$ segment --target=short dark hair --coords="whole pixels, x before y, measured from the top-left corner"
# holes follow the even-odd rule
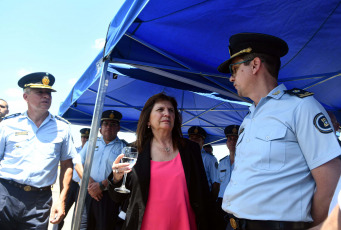
[[[182,119],[180,114],[177,108],[177,103],[174,97],[169,96],[164,93],[158,93],[149,98],[145,104],[141,112],[138,123],[136,133],[137,137],[136,141],[136,145],[139,153],[142,153],[144,148],[146,144],[150,142],[153,136],[153,134],[150,128],[148,128],[148,124],[151,112],[156,102],[163,101],[169,101],[174,108],[175,119],[174,120],[174,126],[172,132],[172,139],[174,149],[178,145],[182,136],[181,125]]]
[[[281,62],[279,57],[275,57],[267,54],[257,53],[249,53],[251,54],[246,54],[241,56],[242,59],[245,60],[251,60],[249,61],[244,63],[247,67],[253,59],[257,57],[259,57],[264,64],[269,73],[277,80],[278,78]]]
[[[8,102],[5,100],[0,98],[0,100],[5,102],[6,103],[6,107],[8,110]]]

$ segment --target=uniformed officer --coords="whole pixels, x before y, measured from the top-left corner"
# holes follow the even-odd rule
[[[100,133],[103,135],[97,139],[90,175],[87,197],[85,203],[85,208],[83,211],[81,225],[81,229],[114,229],[119,211],[119,204],[113,202],[107,191],[107,187],[108,183],[107,178],[112,171],[112,165],[117,156],[120,154],[122,149],[125,145],[117,136],[117,134],[120,129],[120,121],[123,115],[119,112],[114,110],[107,110],[102,113]],[[84,165],[85,162],[88,144],[88,141],[84,146],[80,153]]]
[[[80,156],[79,154],[85,144],[88,140],[89,139],[90,129],[88,128],[83,128],[80,130],[81,136],[81,146],[80,146],[76,148],[77,154],[78,155],[73,159],[74,167],[72,179],[70,186],[69,192],[68,192],[65,204],[65,217],[67,214],[74,203],[76,207],[78,197],[79,189],[80,188],[79,184],[81,180],[80,176],[82,176],[83,172],[83,168],[81,160],[77,159],[81,157]],[[62,229],[62,228],[64,224],[64,219],[62,222],[58,224],[58,229]],[[76,164],[79,163],[81,164]],[[79,168],[76,167],[78,166]]]
[[[222,206],[225,211],[233,216],[230,220],[232,226],[244,229],[306,229],[308,223],[313,221],[313,225],[320,223],[326,218],[330,201],[340,175],[341,165],[338,156],[341,152],[325,109],[312,97],[312,93],[298,89],[288,90],[283,84],[278,85],[277,80],[280,67],[280,57],[284,56],[288,51],[287,43],[281,39],[270,35],[253,33],[242,33],[231,36],[229,46],[230,58],[218,67],[219,72],[231,73],[230,79],[237,91],[239,96],[250,98],[253,102],[239,129],[239,137],[237,142],[235,164],[231,179],[225,191]]]
[[[210,154],[213,155],[213,148],[211,144],[205,144],[203,147],[203,148],[205,151],[205,152]]]
[[[52,196],[51,185],[55,183],[57,175],[58,164],[60,160],[60,195],[58,201],[54,203],[51,212],[50,222],[54,224],[59,222],[64,218],[65,212],[65,202],[66,196],[72,176],[72,159],[76,152],[72,139],[68,122],[62,118],[49,113],[49,109],[52,101],[51,92],[56,92],[52,87],[56,79],[51,74],[44,72],[39,72],[26,75],[19,80],[18,85],[24,89],[23,98],[27,102],[28,108],[26,112],[5,117],[5,118],[0,124],[0,225],[0,229],[47,229],[52,201]]]
[[[9,113],[8,106],[8,104],[4,99],[0,99],[0,123],[4,117]]]
[[[235,152],[236,148],[236,144],[238,137],[238,132],[239,126],[237,125],[230,125],[226,127],[225,126],[224,133],[227,139],[226,144],[230,154],[221,159],[219,163],[218,168],[220,187],[217,202],[219,213],[219,229],[225,230],[227,226],[228,222],[227,223],[227,218],[225,218],[226,214],[221,208],[222,204],[223,196],[228,183],[229,183],[232,171],[234,167]]]
[[[217,167],[218,169],[218,164],[217,160],[213,155],[206,152],[203,148],[204,142],[206,138],[207,134],[205,130],[202,127],[198,126],[193,126],[188,129],[188,131],[189,139],[199,144],[201,150],[203,162],[207,178],[211,192],[214,202],[217,198],[219,190],[218,174]]]

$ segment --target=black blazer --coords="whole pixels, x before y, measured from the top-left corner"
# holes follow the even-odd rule
[[[204,167],[202,160],[200,148],[198,144],[182,138],[178,146],[185,174],[189,196],[191,206],[195,214],[197,226],[198,230],[214,229],[212,218],[215,212],[214,206],[210,196],[209,189]],[[125,199],[129,198],[129,204],[126,215],[126,220],[122,229],[133,230],[140,230],[148,198],[150,181],[150,161],[151,157],[150,150],[150,143],[148,143],[143,152],[139,154],[136,164],[131,172],[127,175],[126,186],[131,192],[130,194],[123,194],[115,192],[114,188],[119,187],[122,183],[113,184],[113,174],[111,173],[108,178],[109,183],[108,187],[111,198],[116,202],[120,202]]]

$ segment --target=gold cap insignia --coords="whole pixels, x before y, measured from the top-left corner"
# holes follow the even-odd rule
[[[198,132],[198,128],[195,128],[194,133],[197,134]]]
[[[89,133],[89,131],[87,131],[84,133],[88,135]]]
[[[115,116],[112,112],[109,116],[110,119],[114,119],[115,117]]]
[[[43,85],[49,85],[50,81],[48,76],[44,76],[42,80]]]
[[[232,131],[233,134],[237,134],[238,131],[236,127],[234,127]]]
[[[231,56],[230,55],[230,59],[231,59],[242,54],[249,53],[251,53],[252,49],[253,48],[249,47],[247,48],[242,50],[236,53]]]

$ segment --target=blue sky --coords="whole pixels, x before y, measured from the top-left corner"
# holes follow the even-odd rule
[[[1,33],[0,38],[0,69],[1,78],[0,97],[6,100],[9,104],[10,114],[26,111],[27,107],[26,103],[22,97],[22,89],[18,87],[17,83],[20,78],[28,73],[37,72],[48,72],[55,76],[56,81],[53,87],[57,92],[52,94],[53,98],[50,110],[51,114],[57,114],[60,103],[64,100],[71,90],[74,84],[87,68],[102,49],[109,24],[113,17],[120,7],[124,0],[103,0],[91,1],[87,0],[83,1],[78,0],[68,1],[62,0],[58,1],[16,0],[12,1],[8,0],[0,0],[0,29]],[[76,144],[80,143],[76,135],[81,127],[73,126],[72,128]]]
[[[108,26],[124,0],[101,0],[93,1],[85,0],[61,1],[25,0],[0,0],[0,32],[0,69],[1,78],[0,97],[6,100],[9,104],[10,113],[24,112],[28,108],[22,97],[22,89],[18,87],[17,82],[24,75],[34,72],[49,72],[55,76],[56,81],[53,87],[57,92],[53,94],[52,105],[50,109],[51,114],[57,114],[60,105],[68,95],[75,83],[99,53],[103,46]],[[81,127],[72,125],[72,131],[76,145],[80,145],[79,131]],[[135,139],[133,134],[126,134],[119,133],[119,137],[125,139],[129,142]],[[222,150],[215,147],[214,152],[226,154],[226,148],[224,144]],[[216,157],[220,159],[221,155]]]
[[[10,109],[10,113],[22,112],[26,107],[25,103],[22,98],[22,91],[17,85],[17,81],[26,74],[33,72],[49,72],[55,76],[56,80],[54,87],[57,91],[53,96],[53,103],[50,110],[53,114],[57,114],[60,103],[64,100],[74,84],[83,73],[97,55],[101,49],[105,38],[108,26],[115,13],[123,2],[123,0],[101,1],[81,1],[77,0],[73,1],[42,1],[32,0],[28,1],[20,0],[10,1],[0,0],[0,7],[1,11],[0,18],[1,22],[0,26],[1,36],[0,50],[1,76],[2,80],[0,98],[3,98],[9,102]]]

